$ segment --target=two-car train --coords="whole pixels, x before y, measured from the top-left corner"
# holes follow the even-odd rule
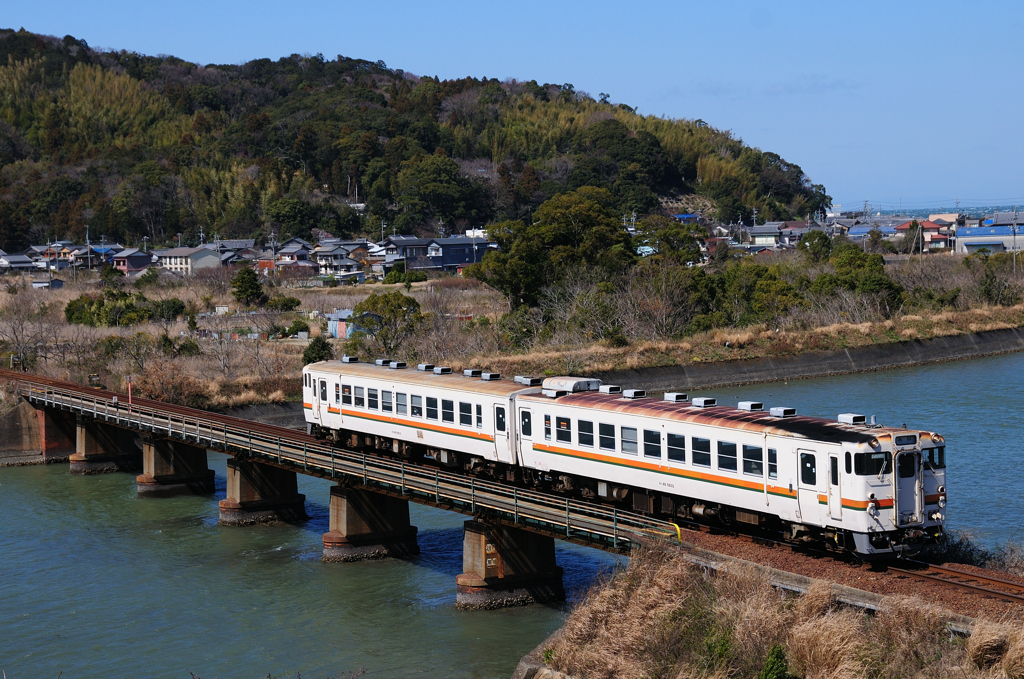
[[[862,415],[842,414],[837,421],[800,416],[787,407],[764,410],[761,403],[741,402],[736,408],[717,405],[716,400],[669,392],[660,400],[593,379],[570,377],[500,379],[499,375],[470,369],[460,374],[428,364],[407,368],[404,363],[384,360],[368,365],[351,357],[308,365],[303,372],[303,402],[309,432],[354,448],[421,461],[432,460],[443,467],[628,508],[660,517],[743,525],[773,531],[789,540],[821,543],[868,558],[904,553],[942,536],[946,498],[944,439],[936,433],[870,425]]]

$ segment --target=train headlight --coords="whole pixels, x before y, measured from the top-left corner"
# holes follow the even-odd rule
[[[867,508],[867,512],[870,516],[874,517],[878,515],[878,504],[873,500],[868,503]]]
[[[934,511],[929,515],[929,519],[936,522],[941,522],[944,518],[942,513],[938,511]]]
[[[937,504],[940,509],[944,509],[947,503],[946,501],[946,497],[947,496],[943,495],[939,497]]]
[[[877,438],[872,438],[869,443],[870,447],[874,448],[878,448],[880,444]]]

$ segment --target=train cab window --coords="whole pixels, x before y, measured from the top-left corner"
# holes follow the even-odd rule
[[[396,407],[396,413],[403,415],[407,414],[407,395],[404,393],[395,393]]]
[[[737,444],[728,442],[718,442],[718,467],[720,470],[733,471],[737,471]]]
[[[411,415],[415,417],[423,417],[423,406],[422,397],[417,395],[411,395]]]
[[[614,425],[601,423],[599,425],[599,440],[601,449],[614,451],[616,450],[615,427]]]
[[[340,385],[336,383],[334,386],[335,386],[335,403],[340,403]]]
[[[668,459],[675,462],[685,462],[686,457],[685,452],[685,436],[676,434],[667,433]]]
[[[922,451],[926,456],[925,465],[928,470],[939,470],[945,468],[944,451],[944,446],[926,449]]]
[[[814,454],[804,453],[800,453],[801,484],[805,486],[816,486],[816,463]]]
[[[899,478],[910,478],[915,476],[917,472],[917,459],[915,455],[911,454],[903,454],[898,456],[897,461],[897,471]]]
[[[839,469],[838,458],[834,457],[830,457],[830,484],[833,486],[839,486]]]
[[[621,447],[620,449],[622,453],[635,455],[638,451],[637,428],[622,427],[620,429],[620,439]]]
[[[852,454],[849,452],[845,452],[845,472],[847,475],[852,474]]]
[[[556,420],[556,437],[559,442],[571,443],[572,438],[571,435],[571,420],[568,418],[557,417]]]
[[[550,415],[544,415],[544,436],[545,440],[551,440],[551,419]]]
[[[502,432],[506,431],[506,427],[505,410],[502,406],[495,409],[495,422],[496,430]]]
[[[880,476],[883,474],[891,472],[892,456],[890,452],[881,452],[877,453],[858,453],[854,455],[854,474],[861,476]]]
[[[743,473],[756,476],[763,476],[763,448],[756,446],[742,445],[743,461]]]
[[[692,437],[691,442],[692,460],[694,465],[711,467],[711,443],[709,439],[696,437]]]
[[[661,436],[659,431],[644,430],[644,456],[647,457],[660,459],[662,455]]]
[[[438,420],[438,399],[433,397],[426,397],[426,419]]]
[[[479,429],[483,427],[482,406],[478,404],[475,406],[476,414],[476,427]]]
[[[460,425],[467,426],[472,426],[473,422],[472,404],[459,402],[459,415]]]
[[[777,450],[769,448],[768,451],[768,475],[769,479],[777,479],[778,477]]]
[[[355,387],[355,392],[354,403],[355,407],[364,407],[365,400],[364,395],[364,387]]]
[[[392,412],[393,407],[392,404],[392,391],[381,391],[381,410],[384,412]]]
[[[450,400],[442,400],[441,403],[442,421],[447,422],[454,423],[455,419],[454,412],[454,402]],[[429,400],[428,402],[428,418],[429,416]]]
[[[579,420],[578,423],[578,443],[580,446],[593,447],[594,443],[594,431],[592,422]]]
[[[352,405],[352,389],[351,385],[342,385],[342,405]]]
[[[323,402],[327,402],[328,398],[327,393],[327,382],[324,380],[320,380],[320,400]]]
[[[523,410],[525,411],[521,411],[521,434],[526,437],[532,437],[532,417],[531,412]]]
[[[368,408],[373,410],[377,410],[379,405],[378,390],[376,389],[368,389]]]

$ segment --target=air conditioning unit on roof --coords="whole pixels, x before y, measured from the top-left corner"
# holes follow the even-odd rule
[[[425,363],[421,363],[417,365],[417,370],[420,371],[431,372],[434,368],[434,364]]]
[[[452,374],[452,368],[448,367],[438,366],[433,368],[433,374],[438,375],[445,375]]]
[[[668,392],[664,394],[664,400],[668,402],[679,403],[687,401],[687,394],[678,392]]]
[[[764,407],[763,402],[746,401],[742,401],[738,403],[738,409],[746,411],[763,411]]]
[[[691,400],[693,407],[703,408],[716,406],[717,402],[716,398],[708,397],[696,397]]]
[[[345,355],[341,359],[343,363],[358,363],[359,361],[358,357]]]

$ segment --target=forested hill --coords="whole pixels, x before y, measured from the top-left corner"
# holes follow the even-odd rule
[[[184,243],[197,243],[200,226],[211,237],[309,236],[317,227],[336,235],[379,234],[381,219],[401,232],[444,233],[501,220],[528,218],[548,198],[585,186],[607,189],[615,214],[673,212],[695,206],[714,207],[723,221],[762,219],[804,218],[829,202],[823,187],[811,183],[798,166],[697,120],[669,120],[636,114],[630,107],[574,90],[573,86],[471,78],[452,80],[415,76],[377,62],[318,55],[255,60],[242,65],[196,65],[177,58],[91,50],[83,39],[40,36],[21,30],[0,30],[0,246],[9,252],[49,239],[84,240],[87,223],[93,240],[166,243],[182,232]],[[366,203],[362,216],[346,205]]]

